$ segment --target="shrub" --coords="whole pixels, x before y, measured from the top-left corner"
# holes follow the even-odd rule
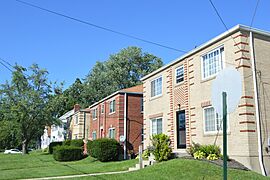
[[[201,145],[198,143],[196,143],[192,142],[192,144],[189,149],[188,152],[191,156],[194,156],[194,153],[198,151],[199,150]]]
[[[219,157],[215,154],[209,154],[207,157],[208,160],[217,160]]]
[[[92,141],[93,143],[93,141],[88,140],[87,145],[87,151],[88,155],[92,156],[91,155]]]
[[[70,146],[56,146],[55,148],[54,146],[53,156],[55,160],[60,161],[74,161],[79,160],[84,158],[82,157],[84,157],[82,152],[82,148],[78,147]]]
[[[62,142],[51,142],[49,145],[49,153],[52,154],[53,152],[54,147],[59,146],[63,145],[62,144]]]
[[[172,153],[172,150],[170,146],[170,141],[169,136],[168,136],[164,134],[159,134],[152,136],[151,140],[154,147],[154,149],[153,153],[156,161],[162,161],[167,160],[171,157]]]
[[[201,159],[205,158],[205,153],[199,150],[200,151],[196,151],[194,154],[194,158],[197,159]]]
[[[68,139],[64,141],[63,144],[65,146],[70,146],[71,145],[71,141],[72,140]]]
[[[205,153],[206,155],[206,157],[211,154],[216,154],[219,158],[220,156],[220,148],[218,146],[214,145],[203,145],[201,146],[200,146],[199,150]]]
[[[75,140],[71,140],[70,145],[71,146],[79,147],[83,147],[84,143],[85,142],[81,139],[73,139]]]
[[[142,156],[143,159],[147,159],[150,155],[150,151],[147,149],[143,151]]]
[[[96,158],[102,162],[119,160],[119,158],[122,149],[120,145],[115,139],[101,138],[102,139],[98,139],[91,142],[89,146],[90,146],[89,150],[92,157]]]

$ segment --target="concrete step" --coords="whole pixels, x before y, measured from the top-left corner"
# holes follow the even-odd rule
[[[131,167],[130,169],[129,167],[129,171],[135,171],[139,169],[135,167]]]
[[[173,151],[173,152],[176,158],[177,157],[181,157],[190,156],[190,154],[187,154],[189,153],[185,150],[187,149],[181,149],[177,150]]]

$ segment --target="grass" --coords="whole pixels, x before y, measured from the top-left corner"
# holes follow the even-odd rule
[[[95,173],[102,172],[122,171],[126,170],[130,167],[134,167],[138,160],[133,160],[102,163],[90,157],[76,162],[58,162],[53,159],[52,155],[39,153],[33,153],[29,155],[12,155],[0,154],[0,179],[16,179],[40,177],[59,176]],[[198,180],[204,179],[208,180],[222,179],[222,168],[216,165],[207,162],[189,159],[176,159],[165,162],[162,162],[138,171],[121,174],[84,177],[79,179],[108,179],[113,180],[151,179],[160,180],[187,179]],[[270,178],[264,177],[252,171],[248,171],[229,169],[228,174],[228,179],[246,180],[250,179],[261,180],[270,180]]]
[[[130,167],[135,166],[138,160],[133,160],[113,162],[109,162],[103,163],[95,160],[94,158],[88,157],[82,160],[73,162],[58,162],[53,159],[52,155],[41,153],[32,153],[28,155],[14,154],[10,154],[12,155],[0,153],[0,179],[14,179],[31,178],[40,177],[59,176],[81,174],[85,174],[102,172],[119,171],[127,170]]]
[[[184,159],[176,159],[165,162],[159,163],[155,165],[141,170],[123,174],[110,175],[106,175],[91,177],[84,177],[79,179],[98,179],[123,180],[142,179],[142,180],[146,179],[165,180],[176,180],[180,179],[191,180],[211,180],[222,179],[222,168],[216,165],[206,162],[196,160]],[[228,174],[228,179],[235,180],[250,180],[248,179],[257,180],[270,180],[270,178],[264,177],[261,175],[251,171],[247,171],[239,170],[229,169]]]

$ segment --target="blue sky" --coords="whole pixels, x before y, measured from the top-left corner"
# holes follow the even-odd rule
[[[67,87],[78,77],[83,79],[97,60],[102,61],[107,60],[110,54],[116,53],[123,48],[130,46],[136,46],[141,47],[143,51],[151,53],[162,58],[165,64],[173,60],[182,55],[182,53],[152,45],[111,33],[98,29],[21,4],[13,0],[0,1],[0,57],[13,64],[16,62],[21,65],[28,67],[33,63],[37,63],[42,67],[47,69],[50,72],[49,79],[57,82],[65,81]],[[128,34],[169,46],[187,51],[209,40],[219,34],[226,30],[215,13],[208,0],[179,1],[135,0],[128,1],[126,0],[108,1],[102,0],[76,0],[71,1],[59,0],[24,0],[27,2],[95,24]],[[239,0],[235,1],[231,0],[224,1],[216,0],[212,0],[216,6],[228,27],[230,28],[238,24],[250,25],[250,24],[257,0]],[[270,25],[269,21],[270,13],[269,9],[270,5],[270,0],[260,0],[256,16],[253,25],[254,27],[270,31]],[[0,65],[0,84],[6,80],[10,80],[11,74],[7,69]]]

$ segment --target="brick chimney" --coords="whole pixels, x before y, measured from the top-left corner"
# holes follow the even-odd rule
[[[74,107],[74,113],[80,110],[80,105],[79,104],[75,104]]]

